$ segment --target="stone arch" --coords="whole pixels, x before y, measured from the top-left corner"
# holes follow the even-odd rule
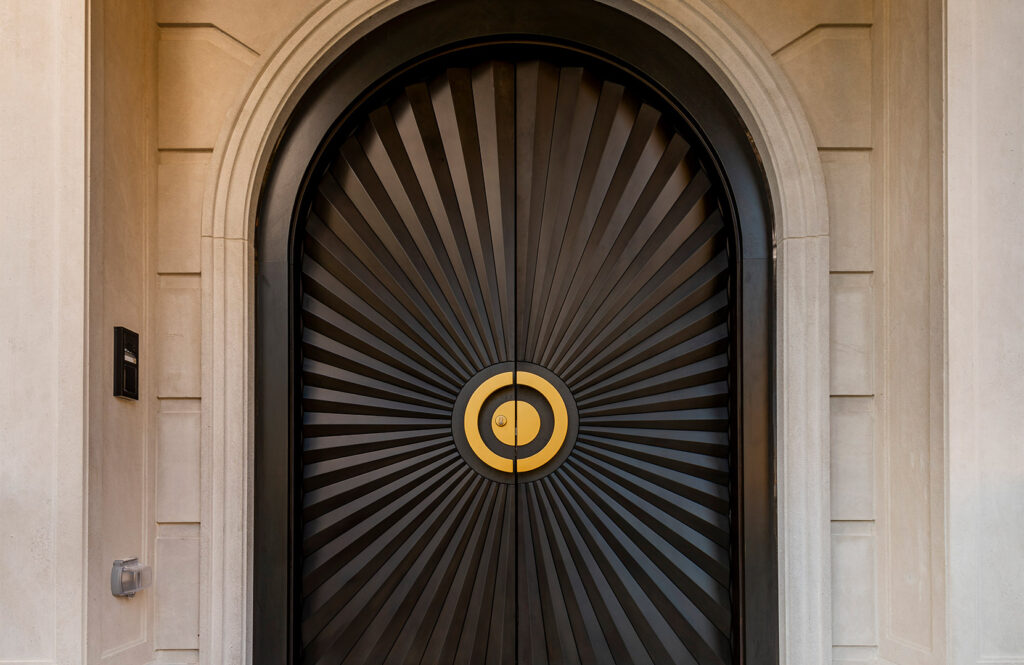
[[[802,109],[785,77],[755,36],[729,10],[710,0],[605,0],[607,4],[645,21],[693,56],[723,88],[751,132],[763,164],[772,201],[776,263],[776,452],[780,663],[825,663],[830,651],[830,610],[828,448],[828,228],[826,199],[817,151]],[[348,46],[387,19],[422,4],[424,0],[329,0],[295,29],[264,60],[220,138],[214,155],[203,215],[203,497],[208,497],[202,518],[201,650],[216,662],[239,663],[250,661],[252,601],[253,435],[254,232],[261,185],[277,141],[295,104],[319,74]]]

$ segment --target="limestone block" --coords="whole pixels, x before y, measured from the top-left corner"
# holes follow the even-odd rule
[[[873,271],[873,231],[871,169],[871,153],[866,151],[837,151],[825,150],[820,153],[828,196],[830,235],[830,270],[835,271]]]
[[[830,278],[831,300],[830,304],[831,316],[830,360],[831,364],[831,395],[874,395],[874,319],[873,276],[869,274],[832,274]]]
[[[872,85],[872,48],[870,27],[848,27],[824,27],[813,30],[778,53],[777,59],[792,83],[807,113],[819,147],[871,147]]]
[[[1021,630],[1024,613],[1024,573],[1021,568],[1024,549],[1024,451],[1019,432],[1019,415],[1016,424],[1018,434],[1006,434],[1007,428],[1005,423],[979,425],[978,432],[978,465],[982,470],[980,483],[974,489],[977,500],[977,515],[975,560],[977,564],[975,583],[977,596],[980,600],[977,617],[978,623],[986,628],[982,634],[985,649],[995,662],[1008,663],[1024,662],[1024,635]],[[1019,408],[1019,401],[1007,408],[1004,412]],[[1017,388],[1013,394],[1019,398],[1023,392]]]
[[[199,273],[201,263],[200,242],[203,196],[207,172],[208,154],[185,153],[186,161],[180,160],[181,153],[163,153],[158,169],[158,207],[157,271],[161,273]]]
[[[254,53],[215,28],[196,27],[192,28],[161,28],[158,49],[158,147],[162,149],[212,149],[229,111],[240,97],[256,58]]]
[[[833,646],[831,665],[878,665],[880,662],[878,656],[878,646]]]
[[[874,397],[832,397],[831,402],[830,436],[831,444],[830,465],[831,517],[836,520],[874,520]]]
[[[833,644],[844,646],[867,646],[877,644],[876,625],[875,587],[874,526],[873,522],[834,522],[832,526],[832,598]]]
[[[323,0],[290,0],[284,3],[277,0],[156,0],[157,21],[162,24],[211,24],[258,53],[264,53],[306,18],[308,14],[321,4]]]
[[[867,24],[872,22],[873,5],[872,0],[787,0],[783,2],[766,2],[762,0],[725,0],[727,4],[758,34],[771,52],[775,52],[819,25],[856,24]]]
[[[828,241],[825,236],[783,239],[778,245],[777,377],[779,392],[777,411],[780,441],[786,442],[778,450],[777,475],[781,480],[777,497],[779,514],[786,517],[779,522],[779,593],[786,601],[787,625],[801,626],[800,630],[787,631],[782,647],[783,661],[791,663],[827,663],[828,628],[825,622],[831,605],[828,567],[830,544],[828,528],[828,375]]]
[[[19,575],[17,571],[52,571],[54,567],[56,540],[51,519],[55,491],[52,471],[56,449],[55,445],[39,445],[43,437],[53,437],[54,428],[36,417],[21,417],[21,423],[8,418],[0,421],[0,451],[3,461],[0,465],[0,503],[3,507],[3,516],[0,522],[0,581],[0,658],[22,661],[44,661],[52,658],[50,647],[53,638],[50,629],[54,621],[54,589],[49,580],[33,575]],[[28,412],[42,415],[38,408],[33,411],[33,404],[52,404],[56,398],[37,381],[28,383],[28,388],[16,385],[23,382],[5,381],[9,388],[0,391],[10,414]],[[30,358],[28,350],[16,353],[0,358],[0,364],[5,370],[18,365],[10,356]],[[29,339],[14,340],[12,335],[7,343],[28,346]],[[30,367],[24,366],[19,376],[31,377]],[[53,376],[56,371],[50,370],[46,376]]]
[[[157,319],[159,323],[155,337],[157,365],[157,396],[163,398],[195,398],[200,396],[201,313],[200,284],[198,276],[163,276],[160,281],[157,298]]]
[[[154,568],[154,594],[155,616],[154,648],[159,649],[196,649],[199,645],[199,605],[200,553],[198,537],[157,537],[156,542],[156,552]]]
[[[200,516],[200,401],[190,400],[161,400],[161,411],[157,415],[156,522],[199,522]]]
[[[968,3],[959,14],[973,16],[976,23],[960,28],[954,51],[961,75],[956,96],[959,113],[948,132],[959,148],[947,161],[951,170],[950,191],[959,216],[949,218],[950,293],[949,346],[951,399],[949,416],[955,427],[950,442],[949,480],[951,580],[956,601],[949,631],[977,649],[978,656],[964,648],[961,661],[1007,665],[1024,662],[1024,438],[1021,413],[1024,396],[1024,305],[1020,293],[1024,278],[1024,226],[1020,223],[1024,200],[1024,125],[1022,121],[1024,58],[1024,6],[1011,0]]]

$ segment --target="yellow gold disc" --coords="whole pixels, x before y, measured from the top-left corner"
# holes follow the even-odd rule
[[[518,402],[510,400],[505,402],[496,409],[492,421],[492,431],[499,441],[507,445],[514,445],[523,446],[533,441],[539,433],[541,424],[540,416],[535,407],[527,402],[520,400]]]
[[[532,372],[518,371],[516,375],[517,384],[532,388],[538,392],[549,405],[553,414],[552,435],[537,453],[515,461],[495,454],[483,441],[480,430],[480,414],[485,400],[496,391],[513,384],[513,372],[504,372],[493,376],[481,383],[469,398],[464,414],[463,424],[467,442],[477,457],[490,467],[509,473],[530,471],[541,467],[555,456],[565,442],[568,431],[568,411],[562,396],[549,381]],[[520,400],[518,407],[518,423],[516,419],[516,403],[510,400],[500,405],[492,418],[491,427],[498,440],[507,445],[516,445],[515,428],[519,426],[519,445],[524,445],[532,441],[540,432],[540,417],[535,407]],[[503,419],[503,425],[498,424],[499,419]]]

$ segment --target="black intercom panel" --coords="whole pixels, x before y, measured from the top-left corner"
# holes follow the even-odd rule
[[[139,334],[123,327],[114,327],[114,396],[130,399],[137,400],[139,393]]]

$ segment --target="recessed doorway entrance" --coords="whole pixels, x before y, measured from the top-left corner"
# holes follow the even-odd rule
[[[762,517],[770,513],[770,468],[750,469],[744,445],[768,447],[767,270],[748,271],[741,221],[744,212],[761,209],[756,182],[736,184],[727,164],[702,125],[663,85],[609,54],[583,45],[521,37],[456,43],[405,61],[351,96],[319,138],[315,158],[289,173],[286,140],[266,189],[268,214],[292,201],[287,218],[266,217],[267,229],[287,228],[285,261],[260,257],[257,318],[286,332],[277,344],[269,330],[257,344],[258,400],[256,574],[281,581],[256,607],[256,631],[269,630],[292,663],[594,663],[747,663],[750,643],[777,630],[768,598],[774,574],[774,545]],[[329,79],[296,112],[298,127],[333,103]],[[261,527],[260,504],[275,494],[288,502],[286,517]],[[731,116],[718,118],[719,132],[738,123]]]

